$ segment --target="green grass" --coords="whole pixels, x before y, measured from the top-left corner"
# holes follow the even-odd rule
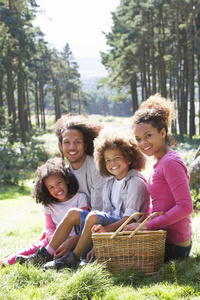
[[[200,214],[193,214],[193,247],[190,257],[184,261],[172,262],[163,266],[157,274],[149,276],[135,270],[129,270],[112,274],[106,270],[105,266],[100,265],[96,263],[84,267],[80,267],[76,270],[65,269],[59,272],[53,271],[44,272],[40,267],[15,265],[0,269],[0,299],[12,299],[21,300],[38,299],[49,300],[54,299],[58,300],[63,299],[109,299],[107,300],[124,299],[200,299],[200,235],[199,222]],[[31,198],[25,195],[16,199],[2,200],[3,208],[0,212],[0,248],[1,246],[0,258],[4,258],[7,253],[14,252],[29,244],[39,236],[44,224],[44,217],[39,204],[34,203]],[[11,210],[14,206],[15,218],[11,216]],[[7,222],[7,226],[3,226]]]

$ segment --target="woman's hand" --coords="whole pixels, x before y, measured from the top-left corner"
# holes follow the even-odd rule
[[[142,223],[133,223],[126,225],[123,229],[123,231],[133,231]],[[146,223],[140,230],[148,230]]]
[[[95,225],[94,225],[91,230],[91,233],[101,233],[106,232],[106,231],[104,227],[105,226],[103,226],[99,224]]]

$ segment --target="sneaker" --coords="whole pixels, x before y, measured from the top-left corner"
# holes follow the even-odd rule
[[[76,258],[75,255],[71,252],[62,258],[57,259],[53,261],[46,263],[43,267],[44,270],[51,269],[56,269],[57,271],[63,268],[74,268],[78,267],[80,259]]]
[[[24,256],[20,255],[16,257],[16,261],[22,264],[26,262],[30,263],[31,264],[41,266],[43,264],[53,260],[54,256],[49,254],[46,249],[46,248],[42,246],[40,249],[38,249],[36,253],[32,255],[26,256]]]
[[[19,255],[18,256],[17,255],[15,259],[16,261],[17,262],[22,265],[23,264],[27,262],[28,261],[28,257],[30,256]]]

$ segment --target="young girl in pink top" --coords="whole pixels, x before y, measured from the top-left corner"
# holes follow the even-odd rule
[[[36,178],[32,193],[33,198],[35,198],[37,203],[42,203],[44,206],[43,210],[45,215],[46,221],[46,236],[43,240],[38,240],[29,246],[18,252],[10,255],[6,258],[0,262],[1,266],[14,264],[17,260],[21,263],[25,263],[27,255],[33,254],[42,246],[47,246],[56,228],[66,213],[73,207],[80,208],[84,210],[88,210],[87,196],[83,193],[77,193],[78,189],[78,182],[74,175],[70,173],[67,167],[63,166],[62,160],[59,158],[53,158],[48,160],[45,164],[38,168],[36,172]],[[69,236],[71,236],[76,233],[72,230]]]
[[[167,231],[166,247],[165,256],[165,262],[174,259],[183,259],[188,257],[190,252],[192,243],[191,240],[192,233],[191,226],[191,220],[190,216],[192,212],[193,208],[192,200],[189,187],[189,175],[186,167],[182,159],[179,154],[170,148],[175,145],[175,141],[168,135],[168,130],[171,120],[174,116],[174,107],[173,103],[168,101],[157,94],[145,101],[135,113],[133,117],[133,125],[134,135],[138,145],[142,152],[148,156],[154,156],[157,161],[150,176],[148,183],[148,188],[151,195],[152,201],[153,212],[163,212],[163,215],[158,216],[151,220],[149,220],[143,228],[145,230],[152,230],[163,229]],[[125,226],[124,230],[134,230],[139,224],[134,223]]]

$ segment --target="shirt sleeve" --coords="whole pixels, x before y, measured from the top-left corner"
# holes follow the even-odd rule
[[[89,205],[87,197],[87,195],[83,193],[78,193],[78,199],[77,203],[78,201],[77,206],[78,208],[88,211],[89,209]]]
[[[188,179],[186,174],[185,169],[181,162],[174,160],[169,160],[166,165],[163,171],[163,175],[168,184],[172,194],[175,201],[175,205],[161,216],[159,216],[147,222],[147,226],[149,230],[153,230],[163,228],[177,222],[191,214],[193,209],[193,205],[189,187]]]
[[[56,228],[55,223],[54,223],[50,214],[45,213],[46,227],[46,236],[48,240],[49,242]]]
[[[106,179],[102,177],[97,169],[93,169],[92,174],[92,178],[91,195],[91,206],[92,210],[97,210],[102,211],[103,205],[102,197],[102,193],[103,187],[106,181]]]
[[[123,217],[128,216],[130,216],[135,213],[140,212],[145,212],[147,207],[148,207],[150,199],[149,197],[149,193],[147,187],[147,183],[143,180],[139,178],[135,177],[133,177],[129,183],[127,194],[125,210],[123,214]],[[134,218],[136,219],[136,220],[140,218],[138,217]]]

